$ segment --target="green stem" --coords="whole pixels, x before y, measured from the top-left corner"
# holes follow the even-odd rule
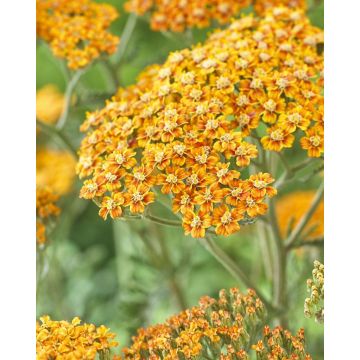
[[[291,232],[285,243],[286,247],[286,248],[290,248],[298,239],[314,213],[323,197],[324,189],[324,183],[322,182],[319,187],[309,208],[307,212],[301,219],[298,223],[294,230]]]
[[[83,73],[84,73],[85,69],[81,69],[81,70],[76,71],[70,80],[67,86],[65,94],[65,100],[63,110],[61,115],[56,125],[56,129],[61,130],[64,126],[67,120],[72,98],[73,92],[79,80]]]
[[[287,248],[287,251],[298,248],[310,246],[308,247],[323,247],[324,245],[324,238],[322,237],[318,237],[320,238],[309,239],[305,241],[299,242],[298,242]]]
[[[280,316],[281,325],[286,326],[287,319],[285,314],[286,312],[287,300],[286,285],[286,264],[287,260],[286,257],[287,253],[281,236],[276,216],[275,208],[274,204],[274,200],[270,200],[269,207],[269,220],[270,228],[272,233],[273,245],[273,254],[274,258],[273,265],[273,298],[274,306],[284,311],[283,315]]]
[[[119,47],[117,53],[113,56],[114,62],[117,66],[120,63],[123,57],[129,41],[134,30],[137,20],[137,16],[133,13],[128,16],[123,32],[122,31]]]
[[[199,241],[224,267],[236,279],[241,283],[243,283],[246,287],[251,288],[256,292],[259,297],[263,302],[268,309],[272,311],[277,311],[266,299],[262,294],[258,288],[252,283],[246,274],[244,270],[243,270],[219,247],[217,245],[213,240],[211,235],[207,234],[205,238],[200,238]]]
[[[64,147],[71,153],[76,160],[77,158],[77,152],[76,150],[64,134],[58,129],[41,121],[37,120],[36,121],[36,125],[45,132],[49,135],[55,139],[56,139],[61,142]]]

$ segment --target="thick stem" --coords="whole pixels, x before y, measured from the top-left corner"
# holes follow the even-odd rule
[[[71,104],[72,96],[75,88],[82,74],[84,73],[85,69],[81,69],[81,70],[76,71],[70,80],[67,86],[65,94],[65,100],[63,110],[61,115],[56,125],[56,128],[60,130],[63,128],[67,120],[69,111]]]
[[[51,136],[56,140],[60,141],[62,144],[71,154],[77,161],[77,154],[76,150],[72,145],[65,135],[58,129],[41,121],[37,120],[36,121],[36,125]]]
[[[276,310],[266,299],[262,294],[258,288],[252,283],[246,274],[221,248],[220,249],[209,234],[204,238],[200,238],[199,241],[224,267],[227,270],[241,283],[243,283],[246,287],[251,288],[254,290],[265,305],[269,310],[274,311]]]

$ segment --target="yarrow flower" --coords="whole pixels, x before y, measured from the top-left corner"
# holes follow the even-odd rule
[[[43,187],[37,187],[36,194],[36,239],[38,244],[41,245],[46,242],[46,227],[53,218],[59,216],[60,212],[60,208],[54,203],[59,199],[59,196],[53,193],[49,188]]]
[[[148,14],[150,15],[150,25],[152,30],[157,31],[163,31],[182,32],[187,29],[196,28],[204,28],[210,26],[213,20],[220,24],[224,24],[228,23],[244,9],[253,4],[255,11],[262,16],[269,8],[279,6],[288,6],[292,8],[301,8],[306,9],[306,0],[215,0],[170,0],[164,1],[148,0],[144,1],[140,0],[128,0],[124,6],[126,11],[141,16]]]
[[[315,321],[322,323],[324,320],[324,265],[319,262],[320,261],[314,260],[314,268],[312,272],[312,279],[307,279],[307,289],[311,296],[305,299],[304,309],[304,313],[306,317],[311,318],[311,317],[315,318]]]
[[[185,233],[202,238],[210,228],[225,236],[239,230],[239,225],[267,212],[266,199],[275,195],[276,191],[271,185],[275,179],[268,173],[251,174],[247,179],[241,174],[258,155],[260,145],[264,150],[279,151],[294,146],[299,133],[310,139],[312,150],[302,139],[300,143],[310,156],[320,156],[323,151],[322,141],[315,141],[313,131],[322,139],[323,119],[322,75],[323,55],[318,53],[317,44],[322,42],[322,31],[312,26],[302,11],[279,7],[268,10],[263,19],[247,16],[235,21],[225,30],[214,32],[204,44],[171,53],[163,65],[153,65],[140,75],[137,84],[119,90],[103,109],[88,114],[80,130],[88,132],[80,147],[77,171],[81,178],[87,178],[81,191],[81,197],[94,200],[101,205],[100,214],[105,218],[107,213],[120,216],[141,212],[156,199],[156,187],[171,197],[174,212],[182,216]],[[124,200],[117,203],[110,201],[116,194]]]
[[[149,327],[145,329],[139,329],[130,347],[123,349],[124,360],[147,359],[169,360],[174,359],[212,359],[231,360],[250,359],[250,352],[256,352],[257,360],[270,359],[269,355],[282,355],[281,359],[288,359],[311,360],[310,356],[305,353],[304,346],[304,337],[302,329],[295,337],[289,332],[278,327],[271,331],[266,325],[262,339],[256,343],[266,315],[264,306],[253,290],[248,290],[247,294],[243,295],[234,287],[228,291],[221,290],[217,299],[206,296],[200,299],[199,305],[171,317],[164,323]]]
[[[59,195],[64,195],[71,191],[76,176],[75,170],[76,162],[72,156],[68,152],[46,148],[41,148],[37,151],[36,158],[36,182],[37,186],[48,186],[55,193]]]
[[[282,237],[285,239],[289,232],[295,228],[302,217],[307,212],[311,205],[313,199],[315,195],[315,191],[310,190],[306,191],[297,191],[283,196],[276,201],[276,212],[280,230]],[[310,240],[324,235],[324,202],[322,200],[317,207],[304,230],[304,234],[306,234],[305,240],[312,241]]]
[[[99,4],[90,0],[37,0],[36,4],[37,16],[37,35],[41,38],[48,42],[55,56],[66,59],[70,69],[78,69],[86,66],[101,55],[106,53],[113,54],[116,50],[119,41],[118,37],[108,32],[109,25],[119,16],[116,9],[110,5],[106,4]]]
[[[228,0],[224,1],[214,0],[175,0],[163,1],[149,0],[145,1],[139,0],[130,0],[125,3],[125,10],[138,15],[143,15],[150,12],[151,16],[150,21],[151,29],[155,31],[166,31],[181,32],[186,29],[195,27],[200,28],[208,27],[214,20],[221,24],[228,23],[232,17],[238,14],[240,10],[250,5],[251,0]]]
[[[56,123],[61,114],[63,110],[64,102],[64,96],[54,84],[48,84],[38,90],[36,94],[36,118],[43,122],[51,124]]]
[[[92,324],[82,324],[80,319],[76,316],[70,323],[66,321],[54,321],[48,316],[43,316],[36,324],[36,352],[38,360],[58,359],[61,360],[86,359],[95,359],[97,354],[104,354],[108,353],[110,348],[119,345],[113,340],[116,335],[108,331],[110,330],[104,326],[97,327]]]

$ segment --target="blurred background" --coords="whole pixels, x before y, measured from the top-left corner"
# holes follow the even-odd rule
[[[85,321],[99,325],[104,324],[118,334],[119,348],[127,344],[137,328],[160,322],[183,308],[195,305],[202,295],[216,296],[220,289],[239,285],[217,261],[194,239],[183,235],[183,230],[151,223],[146,220],[116,221],[103,221],[98,215],[98,207],[91,202],[79,198],[80,183],[75,176],[75,162],[69,154],[42,131],[37,130],[37,184],[43,184],[50,181],[61,196],[59,203],[61,214],[49,237],[49,244],[38,252],[37,318],[45,313],[57,320],[78,316]],[[306,279],[310,277],[314,259],[323,259],[323,248],[310,246],[293,252],[288,269],[290,282],[290,331],[296,331],[300,326],[306,329],[308,351],[317,359],[323,359],[323,326],[303,316],[303,305],[306,295]],[[122,86],[134,83],[137,75],[149,64],[162,63],[170,51],[189,46],[181,35],[166,36],[151,31],[146,20],[139,18],[125,53],[117,75]],[[74,97],[69,119],[64,131],[76,149],[83,136],[78,129],[85,117],[85,112],[103,107],[105,100],[113,94],[117,85],[107,67],[101,62],[92,65],[81,78]],[[49,122],[61,112],[66,82],[66,75],[63,62],[53,56],[48,46],[39,40],[37,47],[37,118]],[[250,276],[267,295],[270,291],[268,273],[261,261],[253,261],[261,258],[263,245],[256,234],[260,231],[258,223],[244,227],[235,235],[217,240],[220,246],[246,267]],[[290,211],[298,220],[309,207],[317,179],[296,185],[296,194],[293,188],[285,188],[286,200],[279,199],[277,209],[282,230],[286,231]],[[103,0],[117,8],[121,16],[112,24],[111,31],[120,37],[128,16],[123,9],[123,0]],[[309,2],[309,16],[314,25],[323,27],[323,1]],[[323,205],[313,216],[312,225],[317,224],[315,236],[323,234]],[[193,31],[195,42],[202,41],[211,29]],[[154,205],[155,210],[163,217],[173,218],[168,210],[160,205]],[[289,150],[289,157],[297,157],[297,147]]]

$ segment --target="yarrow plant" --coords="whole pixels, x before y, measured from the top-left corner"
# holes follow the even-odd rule
[[[109,25],[119,16],[116,9],[110,5],[106,4],[99,4],[90,0],[37,0],[36,4],[37,32],[38,37],[48,42],[55,56],[66,59],[69,68],[75,70],[86,66],[101,55],[106,53],[113,54],[116,50],[119,41],[118,37],[108,32]]]
[[[111,347],[117,346],[117,342],[113,341],[115,334],[111,333],[107,327],[103,326],[97,327],[92,324],[82,324],[80,319],[76,316],[70,323],[66,321],[54,321],[48,316],[43,316],[36,324],[36,346],[37,360],[45,360],[54,359],[63,360],[86,359],[95,359],[98,353],[101,359],[108,353]]]
[[[314,268],[312,272],[312,279],[307,279],[307,289],[311,297],[305,298],[304,311],[305,316],[309,318],[314,318],[318,322],[322,323],[324,320],[324,265],[317,260],[314,263]]]
[[[158,185],[162,193],[171,195],[173,213],[181,215],[185,233],[200,238],[210,231],[227,236],[239,230],[241,224],[266,213],[267,208],[266,199],[275,195],[277,191],[271,185],[275,180],[260,163],[264,161],[264,151],[280,152],[295,145],[295,137],[300,137],[300,144],[310,157],[321,157],[323,150],[322,55],[317,52],[317,44],[322,43],[322,32],[311,25],[302,11],[279,7],[269,10],[263,19],[247,16],[235,21],[228,29],[214,32],[204,44],[172,53],[164,64],[151,66],[140,77],[136,85],[120,89],[101,111],[89,113],[80,130],[88,132],[80,147],[77,171],[81,178],[90,177],[83,185],[80,196],[87,199],[93,199],[101,206],[100,214],[105,220],[108,215],[114,218],[146,212],[147,205],[155,201]],[[257,164],[262,171],[245,178],[250,164]]]

